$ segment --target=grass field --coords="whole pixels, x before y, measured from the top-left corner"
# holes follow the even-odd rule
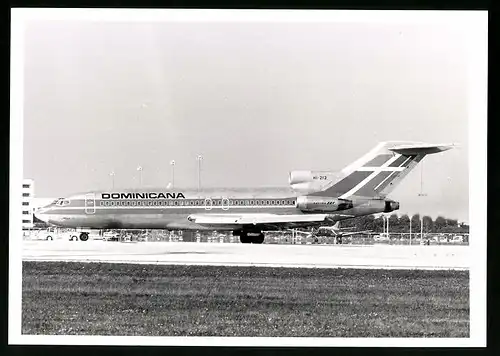
[[[183,266],[48,262],[23,262],[22,329],[24,334],[188,336],[304,336],[327,337],[469,337],[469,271],[416,271],[394,270],[314,269],[247,267]]]

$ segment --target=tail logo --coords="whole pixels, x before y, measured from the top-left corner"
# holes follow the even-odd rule
[[[363,166],[358,168],[356,171],[361,172],[372,172],[368,176],[338,198],[346,198],[354,194],[357,194],[363,196],[372,196],[381,190],[395,178],[399,172],[403,172],[416,157],[415,155],[409,156],[398,154],[391,154],[389,155],[380,155],[375,158]],[[382,160],[386,162],[381,164]],[[378,162],[379,166],[375,166]]]

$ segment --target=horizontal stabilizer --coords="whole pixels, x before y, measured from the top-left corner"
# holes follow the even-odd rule
[[[387,149],[393,152],[408,156],[412,155],[429,154],[437,153],[448,150],[455,146],[452,144],[427,144],[424,143],[420,144],[407,144],[394,146]]]

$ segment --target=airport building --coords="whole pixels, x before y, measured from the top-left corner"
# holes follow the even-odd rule
[[[35,183],[33,179],[23,179],[22,192],[22,230],[32,229],[35,225],[34,212],[35,214],[36,210],[51,203],[56,198],[39,198],[35,197],[35,188],[34,190]]]
[[[23,179],[22,186],[22,229],[31,229],[33,226],[33,209],[32,204],[33,206],[34,192],[34,181],[31,179]]]

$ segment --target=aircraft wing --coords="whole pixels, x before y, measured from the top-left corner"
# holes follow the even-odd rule
[[[261,213],[251,214],[219,214],[215,214],[206,213],[204,214],[194,214],[189,216],[188,220],[202,226],[210,228],[218,228],[223,227],[237,229],[246,226],[258,226],[261,230],[272,229],[295,228],[313,226],[317,226],[348,217],[352,217],[352,215],[338,214],[297,214],[285,215]]]
[[[346,233],[340,233],[340,235],[345,236],[347,236],[359,234],[368,234],[372,232],[371,230],[367,230],[365,231],[348,232]]]
[[[265,214],[260,214],[194,214],[189,216],[188,220],[201,225],[250,225],[273,224],[301,223],[322,222],[326,221],[328,214],[315,214],[305,215],[301,214],[291,215]]]

